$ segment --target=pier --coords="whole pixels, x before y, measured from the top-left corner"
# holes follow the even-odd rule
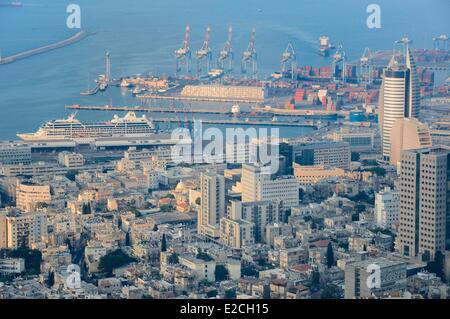
[[[147,94],[142,94],[140,95],[136,95],[137,98],[143,99],[170,100],[189,101],[208,102],[231,103],[260,103],[265,100],[259,99],[245,99],[233,98],[205,97],[197,97],[177,95],[169,95]]]
[[[199,109],[187,109],[167,108],[157,107],[135,106],[114,106],[110,105],[98,106],[85,106],[76,104],[74,105],[68,105],[64,107],[68,109],[81,110],[112,111],[118,111],[125,112],[130,111],[154,113],[192,114],[208,114],[233,115],[235,114],[231,110]],[[295,117],[320,120],[336,120],[338,116],[342,116],[349,115],[342,111],[338,112],[329,112],[321,110],[289,110],[259,107],[253,107],[251,111],[240,111],[238,114],[242,116],[250,116],[254,117],[258,115],[262,115],[282,117]]]
[[[228,110],[213,110],[209,109],[205,110],[193,109],[183,109],[165,108],[159,107],[155,108],[151,108],[142,106],[113,106],[109,105],[101,106],[93,106],[71,105],[66,106],[67,109],[84,110],[114,111],[134,111],[154,113],[185,113],[208,114],[219,114],[230,115],[233,113]],[[245,113],[251,114],[248,112],[240,112]]]
[[[240,120],[236,119],[221,119],[217,120],[211,119],[196,119],[182,118],[184,119],[176,118],[152,118],[152,121],[156,123],[193,123],[201,120],[202,124],[219,125],[226,125],[249,126],[260,126],[283,127],[309,127],[317,129],[317,125],[306,123],[290,122],[268,121]]]
[[[183,110],[156,108],[151,108],[140,106],[112,106],[108,105],[102,106],[93,106],[67,105],[66,109],[85,110],[110,111],[130,111],[141,112],[158,113],[191,114],[214,114],[231,115],[232,112],[224,110]],[[280,121],[260,121],[250,120],[228,119],[201,119],[203,124],[227,125],[254,126],[267,126],[290,127],[311,127],[316,128],[315,124],[307,123]],[[178,123],[182,122],[187,123],[192,123],[200,119],[180,118],[176,116],[171,118],[152,118],[152,121],[156,123]],[[241,113],[241,115],[250,114],[249,111],[245,113]]]
[[[34,56],[43,53],[60,48],[73,44],[93,34],[85,30],[82,30],[74,35],[64,40],[37,48],[21,52],[10,56],[4,57],[0,57],[0,65],[12,63],[16,61]]]

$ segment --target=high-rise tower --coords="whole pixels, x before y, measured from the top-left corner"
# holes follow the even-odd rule
[[[420,99],[418,78],[416,71],[416,66],[410,49],[407,45],[405,52],[404,63],[400,62],[400,57],[394,54],[387,67],[384,71],[382,85],[380,90],[379,105],[379,123],[382,140],[382,153],[384,161],[390,161],[391,145],[391,135],[392,129],[396,120],[406,118],[418,118],[420,109]]]

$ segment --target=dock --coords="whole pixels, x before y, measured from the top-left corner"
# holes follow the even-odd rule
[[[208,97],[195,97],[191,96],[173,95],[169,95],[147,94],[142,94],[140,95],[136,95],[137,98],[144,99],[168,100],[177,101],[187,101],[208,102],[231,103],[250,103],[248,104],[256,103],[260,103],[265,101],[262,99],[248,99],[230,98]]]
[[[89,36],[94,34],[89,32],[86,30],[81,30],[74,35],[64,40],[51,44],[29,50],[25,51],[9,56],[5,57],[1,57],[0,61],[0,65],[12,63],[22,59],[28,58],[33,56],[70,45],[80,41]]]
[[[142,106],[113,106],[109,105],[101,106],[92,106],[72,105],[68,105],[64,107],[68,109],[81,110],[87,110],[110,111],[133,111],[155,113],[185,113],[208,114],[219,114],[230,115],[233,113],[228,110],[215,110],[207,109],[203,110],[197,109],[180,109],[168,108],[156,107],[158,108],[151,107],[153,108]],[[243,113],[248,113],[246,112],[240,112]]]
[[[141,112],[158,113],[201,114],[214,114],[231,115],[231,111],[217,110],[180,110],[172,109],[152,108],[140,106],[112,106],[108,105],[104,106],[93,106],[67,105],[66,109],[85,110],[112,111],[130,111]],[[201,120],[203,124],[226,125],[253,126],[266,126],[289,127],[309,127],[316,128],[316,125],[308,123],[281,121],[264,121],[250,120],[228,119],[201,119]],[[152,118],[152,121],[156,123],[192,123],[200,119],[180,118],[176,116],[171,118]]]

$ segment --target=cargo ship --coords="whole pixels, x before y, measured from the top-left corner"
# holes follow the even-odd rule
[[[22,3],[19,1],[13,0],[15,1],[12,1],[8,3],[0,3],[0,7],[22,7]]]
[[[325,57],[329,56],[330,50],[334,48],[334,47],[330,42],[330,38],[327,36],[321,36],[319,39],[319,54]]]
[[[154,132],[154,127],[153,122],[144,115],[138,118],[134,112],[129,112],[122,118],[116,115],[110,121],[100,122],[95,122],[83,123],[77,119],[74,114],[70,115],[67,119],[62,119],[49,121],[43,124],[36,133],[27,133],[17,134],[18,137],[25,141],[39,141],[72,140],[78,143],[90,143],[98,138],[131,137],[144,137],[151,136]]]

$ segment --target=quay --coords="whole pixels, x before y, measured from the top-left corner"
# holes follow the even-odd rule
[[[137,98],[144,99],[157,99],[164,100],[197,101],[204,102],[235,103],[260,103],[264,101],[263,99],[248,99],[230,98],[208,97],[195,97],[191,96],[173,95],[168,95],[146,94],[136,95]]]

